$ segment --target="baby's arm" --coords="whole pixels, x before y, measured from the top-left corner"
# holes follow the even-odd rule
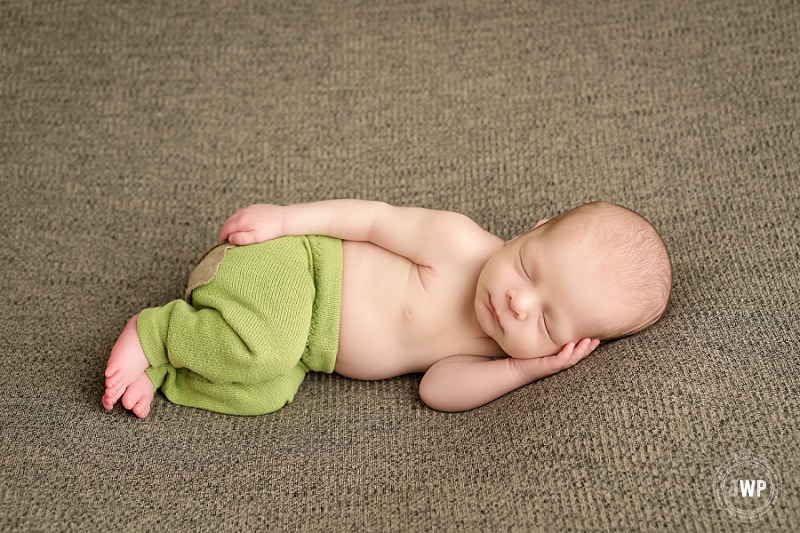
[[[260,204],[250,206],[237,212],[226,221],[220,235],[220,242],[227,240],[238,245],[252,244],[283,236],[314,234],[331,236],[347,240],[371,242],[420,264],[428,266],[440,257],[451,254],[455,246],[462,246],[467,239],[479,240],[482,235],[489,235],[468,217],[456,213],[418,208],[393,206],[386,203],[351,199],[342,199],[284,206]]]
[[[537,380],[571,367],[589,354],[599,345],[599,341],[586,338],[577,344],[570,342],[558,354],[534,359],[517,359],[511,358],[495,359],[478,356],[455,356],[444,359],[434,364],[425,374],[420,385],[420,395],[423,401],[433,409],[452,412],[469,410],[484,405],[511,391]]]

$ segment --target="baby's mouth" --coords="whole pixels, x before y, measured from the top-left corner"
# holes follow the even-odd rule
[[[487,294],[488,298],[488,305],[499,328],[504,332],[504,330],[496,310],[493,304],[492,299],[490,294]]]

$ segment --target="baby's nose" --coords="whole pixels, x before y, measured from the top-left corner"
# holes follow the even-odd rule
[[[510,289],[507,294],[509,306],[518,321],[527,319],[530,302],[530,297],[524,292],[517,289]]]

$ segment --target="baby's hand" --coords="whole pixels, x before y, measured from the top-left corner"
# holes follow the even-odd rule
[[[223,226],[219,240],[220,244],[226,240],[236,245],[247,245],[265,241],[283,236],[283,227],[282,207],[277,205],[257,204],[239,210],[227,220]]]
[[[537,380],[569,368],[573,366],[593,351],[601,342],[597,339],[584,338],[576,345],[573,341],[564,346],[558,354],[532,359],[513,359],[513,363],[522,376],[529,382]]]

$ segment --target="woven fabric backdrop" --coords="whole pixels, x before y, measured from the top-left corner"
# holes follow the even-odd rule
[[[701,531],[800,531],[800,376],[800,228],[800,6],[795,0],[557,1],[203,1],[4,0],[0,6],[0,529],[4,531]],[[247,204],[352,197],[460,211],[506,240],[581,202],[603,199],[640,211],[661,231],[672,253],[676,275],[673,302],[664,320],[641,335],[604,345],[577,366],[468,413],[444,414],[425,408],[418,396],[419,374],[370,383],[324,374],[309,376],[292,405],[262,417],[233,417],[172,405],[158,394],[147,420],[100,407],[105,361],[126,320],[140,309],[180,297],[195,260],[216,238],[225,217]],[[715,496],[715,479],[727,460],[752,453],[773,465],[769,490],[781,491],[770,514],[752,526],[733,518]]]

